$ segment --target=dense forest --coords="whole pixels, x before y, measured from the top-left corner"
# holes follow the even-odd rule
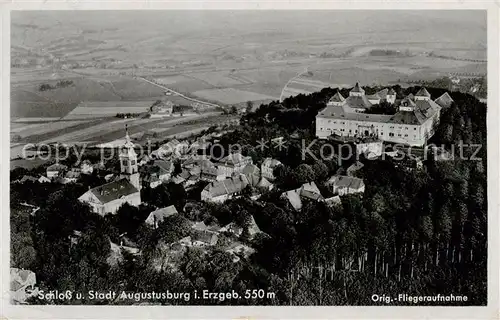
[[[11,185],[12,266],[27,268],[36,272],[39,286],[45,290],[92,290],[169,291],[180,292],[208,289],[214,292],[243,292],[248,289],[262,289],[276,294],[271,299],[174,301],[159,301],[170,304],[369,305],[381,305],[371,300],[372,294],[445,295],[466,295],[469,300],[461,305],[487,305],[487,239],[486,106],[470,95],[457,92],[449,92],[455,103],[442,111],[440,124],[430,142],[444,146],[458,156],[449,161],[439,161],[429,156],[422,170],[406,170],[391,160],[362,160],[364,167],[358,174],[365,180],[365,194],[341,196],[342,204],[331,208],[320,202],[306,202],[300,211],[295,211],[279,195],[306,182],[315,181],[320,186],[330,176],[353,161],[319,160],[309,156],[302,160],[302,138],[308,144],[314,140],[314,118],[337,89],[325,88],[320,92],[288,98],[281,102],[272,102],[242,116],[240,128],[219,138],[222,145],[241,144],[244,154],[250,155],[258,165],[266,156],[278,159],[284,164],[276,170],[277,187],[256,201],[246,196],[219,204],[199,202],[199,192],[187,192],[172,183],[141,191],[144,204],[138,208],[123,206],[116,216],[99,217],[76,200],[89,186],[99,185],[103,177],[96,173],[84,183],[69,185],[27,183]],[[251,215],[263,233],[251,240],[245,235],[239,240],[257,249],[251,257],[235,262],[218,246],[207,252],[191,249],[183,256],[177,269],[157,271],[151,267],[159,242],[172,242],[190,234],[186,219],[221,225],[233,222],[245,227]],[[117,243],[124,232],[139,245],[143,254],[134,256],[124,253],[124,260],[112,267],[106,261],[111,251],[109,240]],[[175,204],[180,216],[166,220],[156,231],[145,227],[144,220],[154,207]],[[259,139],[268,140],[281,136],[287,142],[285,148],[256,148]],[[463,159],[472,155],[472,148],[457,148],[461,143],[482,145],[476,160]],[[33,218],[19,204],[25,201],[41,207]],[[395,85],[398,99],[418,91],[418,87],[402,88]],[[74,229],[83,232],[77,245],[68,240]],[[446,90],[427,88],[434,99]],[[59,301],[58,303],[100,303],[95,301]],[[317,142],[310,150],[318,154],[321,143]],[[381,88],[365,88],[368,94]],[[349,91],[342,89],[341,93],[346,97]],[[32,303],[47,303],[35,299]]]

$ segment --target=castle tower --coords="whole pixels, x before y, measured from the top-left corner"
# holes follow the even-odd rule
[[[125,145],[121,146],[119,151],[120,169],[120,177],[128,179],[132,185],[133,185],[139,190],[141,189],[138,169],[137,156],[134,149],[134,145],[131,141],[128,132],[127,125],[126,127]]]
[[[365,95],[365,90],[360,87],[358,82],[357,82],[353,88],[349,93],[350,96],[361,96]]]
[[[417,92],[417,94],[415,96],[415,100],[426,100],[426,101],[430,100],[431,96],[427,90],[423,87]]]
[[[327,106],[341,106],[345,104],[345,98],[341,95],[339,91],[337,91],[335,95],[328,101]]]
[[[386,101],[391,104],[394,104],[396,99],[396,93],[394,89],[392,88],[390,88],[386,96]]]

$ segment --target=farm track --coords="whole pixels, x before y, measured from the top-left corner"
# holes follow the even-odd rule
[[[161,88],[176,95],[180,96],[188,100],[210,106],[218,108],[224,108],[221,106],[213,103],[207,102],[193,98],[186,96],[183,94],[173,90],[163,85],[158,84],[143,77],[136,77],[151,84]]]
[[[208,113],[202,115],[188,116],[181,118],[163,118],[145,123],[137,124],[128,124],[128,130],[130,135],[138,134],[139,133],[149,131],[158,127],[166,128],[158,135],[163,136],[163,132],[170,130],[173,130],[177,132],[183,132],[182,128],[188,126],[191,130],[206,124],[207,122],[211,123],[220,118],[220,113]],[[102,143],[106,143],[121,139],[124,137],[124,133],[123,128],[117,128],[117,129],[100,134],[99,133],[90,136],[84,141],[89,141]]]

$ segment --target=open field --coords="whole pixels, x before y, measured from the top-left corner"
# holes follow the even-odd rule
[[[24,123],[42,123],[54,121],[59,120],[59,117],[26,117],[22,118],[19,118],[13,119],[13,123],[21,124]]]
[[[226,88],[224,89],[218,89],[195,91],[193,94],[203,99],[214,101],[219,101],[225,104],[237,104],[242,103],[248,101],[258,101],[273,100],[273,97],[248,91],[244,91],[232,88]]]
[[[242,78],[232,77],[230,76],[230,72],[210,72],[208,73],[190,73],[189,76],[190,77],[198,79],[207,83],[214,87],[231,87],[240,85],[245,84],[249,84],[253,82]]]
[[[82,121],[55,121],[47,123],[34,125],[34,126],[29,125],[23,128],[18,128],[14,130],[16,131],[11,130],[11,132],[15,132],[23,138],[32,137],[30,136],[42,135],[54,131],[60,130],[66,128],[73,127],[86,122],[89,120],[84,120]]]
[[[154,103],[154,100],[148,100],[144,101],[86,101],[81,103],[63,118],[65,120],[87,119],[107,117],[114,117],[118,113],[143,113],[148,111],[150,106]]]

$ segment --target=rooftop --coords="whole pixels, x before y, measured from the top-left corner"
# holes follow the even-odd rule
[[[441,108],[440,106],[433,101],[429,100],[420,100],[414,101],[407,97],[406,101],[415,106],[413,111],[399,111],[393,115],[371,114],[356,112],[352,112],[344,106],[328,106],[320,112],[319,111],[318,117],[322,118],[343,119],[356,121],[379,122],[384,123],[407,124],[421,124],[436,114]],[[347,101],[352,98],[361,98],[359,97],[349,97]]]
[[[430,98],[431,96],[429,92],[423,87],[416,93],[416,95],[414,96],[428,97]]]
[[[327,185],[333,185],[340,188],[349,188],[358,189],[364,185],[364,183],[362,179],[354,177],[349,176],[335,175],[336,176],[332,176],[327,182]]]
[[[228,194],[232,194],[240,192],[249,184],[249,182],[245,175],[238,175],[240,176],[230,178],[220,181],[216,181],[211,183],[205,187],[204,191],[207,191],[211,197],[215,197]]]
[[[156,211],[151,212],[146,220],[146,223],[152,224],[156,221],[158,223],[162,222],[166,217],[172,216],[178,213],[175,207],[175,206],[172,205],[170,206],[155,210]]]
[[[123,196],[127,196],[139,192],[125,177],[116,181],[111,182],[94,188],[89,190],[92,193],[96,196],[101,203],[107,203],[120,198]]]
[[[363,89],[360,87],[358,82],[357,82],[351,91],[351,92],[364,93],[364,89]]]
[[[450,106],[454,101],[448,93],[449,92],[445,92],[445,93],[433,101],[437,104],[443,108],[446,108]]]

